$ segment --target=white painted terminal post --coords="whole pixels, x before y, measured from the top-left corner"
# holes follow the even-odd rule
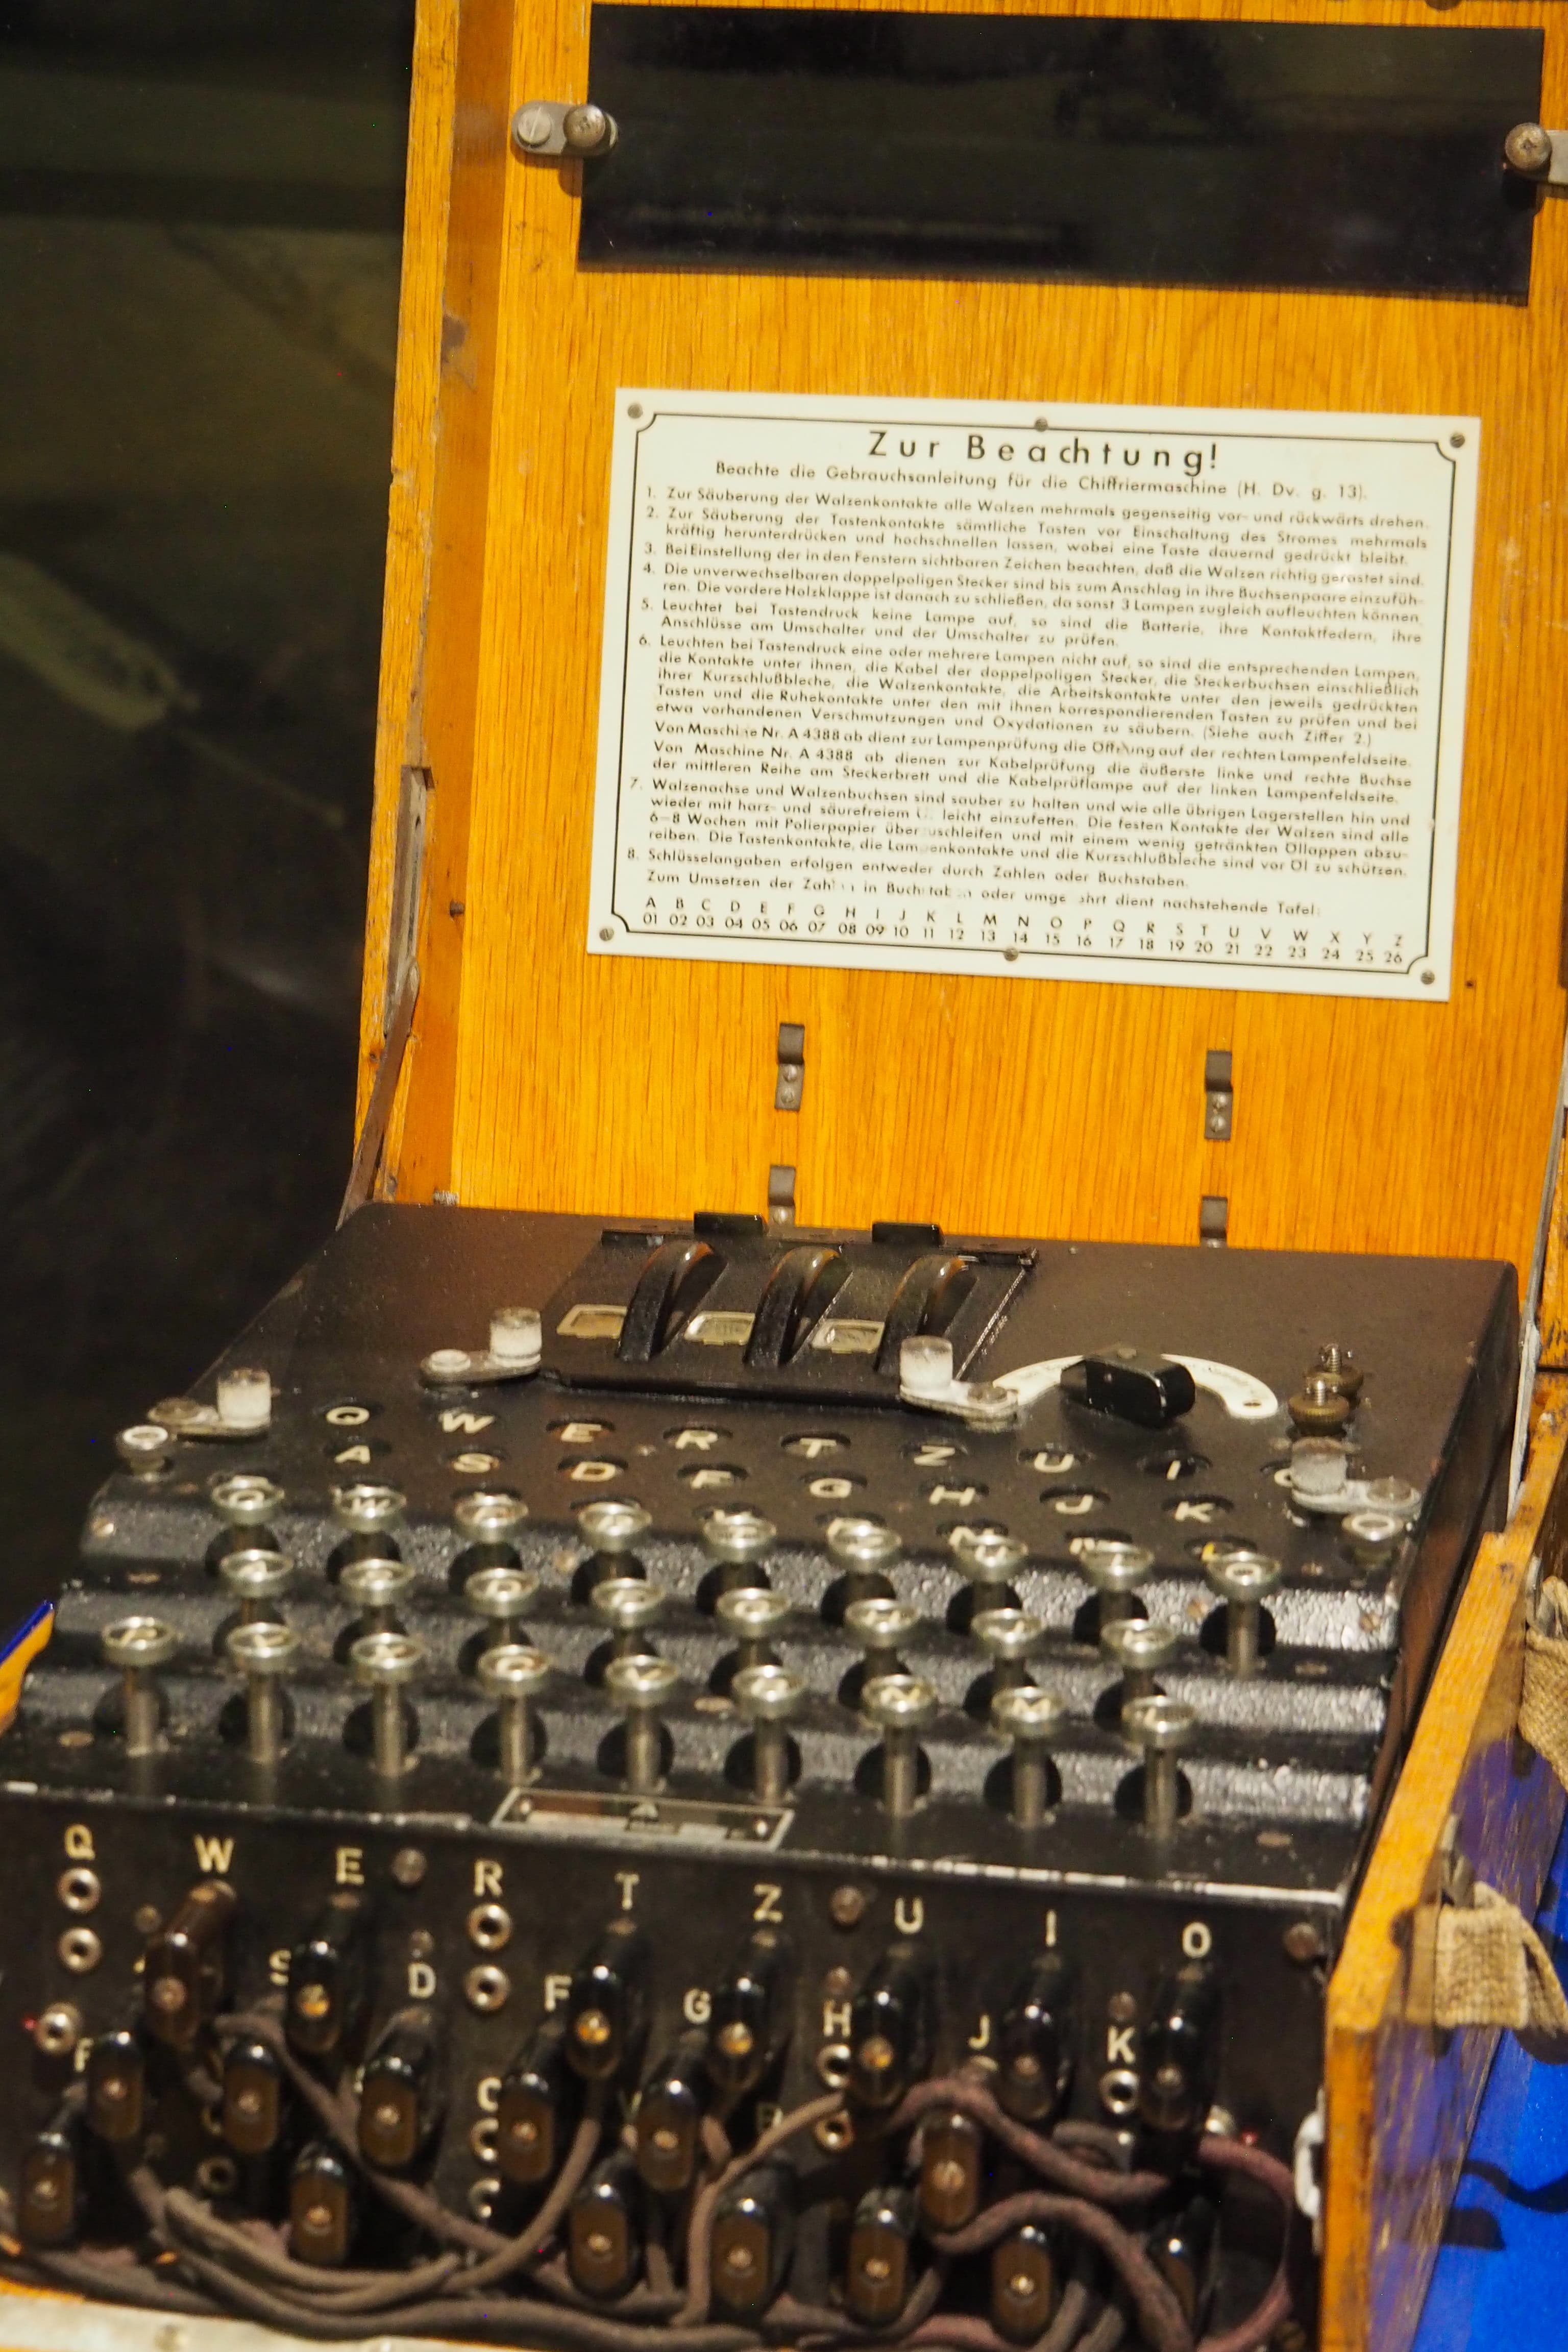
[[[539,1310],[530,1307],[509,1307],[493,1310],[489,1321],[489,1348],[483,1351],[471,1351],[458,1348],[439,1348],[424,1358],[420,1366],[421,1378],[427,1385],[481,1385],[527,1378],[538,1371],[542,1353],[542,1322]]]

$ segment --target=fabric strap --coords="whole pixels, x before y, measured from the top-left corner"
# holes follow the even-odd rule
[[[1526,1626],[1523,1683],[1518,1726],[1521,1736],[1536,1748],[1564,1785],[1568,1787],[1568,1585],[1556,1577],[1544,1580],[1537,1602],[1534,1623]]]
[[[1442,2027],[1484,2025],[1568,2034],[1568,2002],[1550,1957],[1534,1928],[1510,1902],[1489,1885],[1476,1883],[1473,1906],[1444,1904],[1437,1915],[1432,2022]]]

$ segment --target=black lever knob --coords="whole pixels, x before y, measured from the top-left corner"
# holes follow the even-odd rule
[[[285,1999],[285,2030],[291,2046],[307,2056],[326,2056],[353,2040],[363,2018],[369,1992],[371,1907],[364,1897],[342,1889],[330,1897],[303,1940],[290,1952]]]
[[[856,2209],[849,2235],[844,2292],[846,2304],[853,2318],[863,2326],[878,2326],[896,2318],[903,2308],[910,2290],[910,2247],[915,2227],[914,2198],[906,2189],[876,2187],[866,2193]]]
[[[786,1940],[770,1929],[762,1929],[748,1939],[730,1971],[712,1995],[706,2059],[708,2074],[720,2089],[733,2097],[752,2089],[769,2071],[787,2036],[793,1964]]]
[[[700,2150],[700,2130],[708,2084],[706,2032],[687,2033],[655,2068],[641,2091],[635,2123],[637,2168],[645,2185],[659,2193],[678,2193],[691,2185]]]
[[[795,2218],[795,2177],[787,2163],[765,2163],[740,2179],[721,2198],[716,2207],[711,2242],[710,2268],[714,2300],[731,2318],[752,2319],[771,2303],[783,2282],[793,2247]]]
[[[410,2007],[394,2017],[377,2040],[365,2063],[361,2086],[358,2124],[359,2145],[366,2161],[378,2168],[395,2172],[408,2168],[426,2145],[439,2122],[444,2105],[440,2047],[435,2020],[429,2010]]]
[[[567,2259],[571,2280],[580,2292],[597,2300],[609,2300],[625,2293],[635,2278],[640,2262],[638,2178],[631,2156],[620,2148],[598,2164],[572,2200],[567,2215]]]
[[[567,2131],[575,2115],[579,2097],[575,2080],[567,2064],[564,2027],[559,2021],[548,2021],[503,2076],[497,2105],[496,2161],[505,2178],[524,2187],[533,2187],[552,2178],[564,2153]]]
[[[49,2249],[68,2243],[79,2228],[84,2200],[81,2111],[79,2104],[68,2101],[27,2146],[22,2160],[16,2213],[18,2232],[26,2243]]]
[[[927,2116],[921,2127],[918,2204],[922,2223],[933,2232],[963,2229],[978,2210],[983,2185],[984,2134],[973,2118],[958,2111],[938,2111]]]
[[[237,1908],[237,1898],[226,1882],[210,1879],[193,1887],[164,1927],[150,1939],[146,1949],[143,1977],[145,2021],[150,2034],[167,2044],[184,2047],[195,2039],[204,2022],[218,2007],[226,1986],[228,1931]]]
[[[1008,2342],[1029,2346],[1044,2336],[1056,2309],[1058,2295],[1057,2268],[1050,2240],[1041,2226],[1028,2222],[1002,2239],[993,2250],[991,2267],[990,2316],[994,2328]]]
[[[1140,2109],[1144,2123],[1153,2131],[1191,2135],[1201,2129],[1211,2105],[1218,2057],[1221,1997],[1218,1976],[1211,1963],[1195,1961],[1184,1964],[1158,1984],[1142,2034]]]
[[[607,1928],[574,1974],[565,2011],[567,2060],[576,2074],[584,2080],[605,2080],[618,2073],[640,2043],[645,2021],[648,1946],[641,1932],[626,1921],[616,1921]]]
[[[220,2127],[226,2143],[239,2155],[252,2157],[268,2154],[280,2142],[286,2124],[286,2095],[284,2072],[277,2054],[266,2042],[244,2037],[230,2044],[224,2054],[221,2080]]]
[[[1156,2268],[1175,2293],[1190,2328],[1196,2336],[1211,2284],[1217,2215],[1214,2203],[1200,2195],[1190,2200],[1181,2210],[1158,2221],[1147,2242],[1147,2250]]]
[[[1053,2119],[1066,2095],[1070,2078],[1073,2039],[1071,2010],[1072,1971],[1060,1955],[1048,1951],[1037,1954],[1029,1962],[999,2019],[996,2042],[996,2094],[1003,2109],[1020,2121],[1034,2124]]]
[[[1078,1404],[1145,1428],[1161,1429],[1192,1410],[1195,1400],[1195,1383],[1185,1365],[1125,1346],[1114,1346],[1088,1356],[1063,1370],[1060,1384],[1063,1394]]]
[[[96,2136],[116,2145],[139,2139],[145,2122],[147,2097],[147,2054],[141,2036],[133,2028],[121,2028],[97,2038],[89,2053],[86,2070],[86,2121]]]
[[[847,2087],[857,2105],[878,2111],[891,2107],[927,2069],[931,2035],[932,1971],[927,1957],[914,1945],[893,1946],[876,1965],[857,1996],[851,2013],[849,2042],[851,2056]]]
[[[358,2219],[356,2178],[349,2162],[338,2150],[326,2143],[311,2142],[302,2148],[291,2169],[289,2196],[290,2251],[295,2260],[324,2268],[339,2267],[348,2263]]]

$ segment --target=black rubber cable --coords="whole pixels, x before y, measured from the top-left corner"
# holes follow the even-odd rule
[[[1073,2196],[1112,2206],[1145,2203],[1170,2190],[1170,2177],[1153,2170],[1121,2172],[1082,2162],[1007,2116],[989,2091],[973,2075],[960,2074],[915,2085],[900,2104],[886,2126],[890,2132],[907,2128],[936,2107],[952,2107],[982,2124],[999,2142],[1055,2187]]]
[[[459,2268],[462,2258],[453,2251],[405,2271],[331,2271],[300,2263],[233,2224],[223,2221],[189,2191],[174,2187],[167,2191],[163,2207],[164,2224],[176,2238],[196,2240],[197,2249],[218,2260],[226,2258],[252,2269],[274,2284],[329,2301],[339,2309],[374,2309],[383,2301],[408,2300],[440,2290]]]
[[[51,2279],[72,2293],[183,2315],[212,2317],[218,2315],[221,2307],[209,2299],[140,2263],[111,2261],[81,2253],[40,2249],[28,2251],[26,2268]],[[23,2275],[22,2265],[4,2264],[5,2273]]]

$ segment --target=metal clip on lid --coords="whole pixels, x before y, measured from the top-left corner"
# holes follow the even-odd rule
[[[613,117],[592,101],[574,103],[531,100],[519,108],[511,120],[511,137],[515,151],[521,155],[543,159],[566,155],[590,157],[606,154],[616,145],[619,131]]]

